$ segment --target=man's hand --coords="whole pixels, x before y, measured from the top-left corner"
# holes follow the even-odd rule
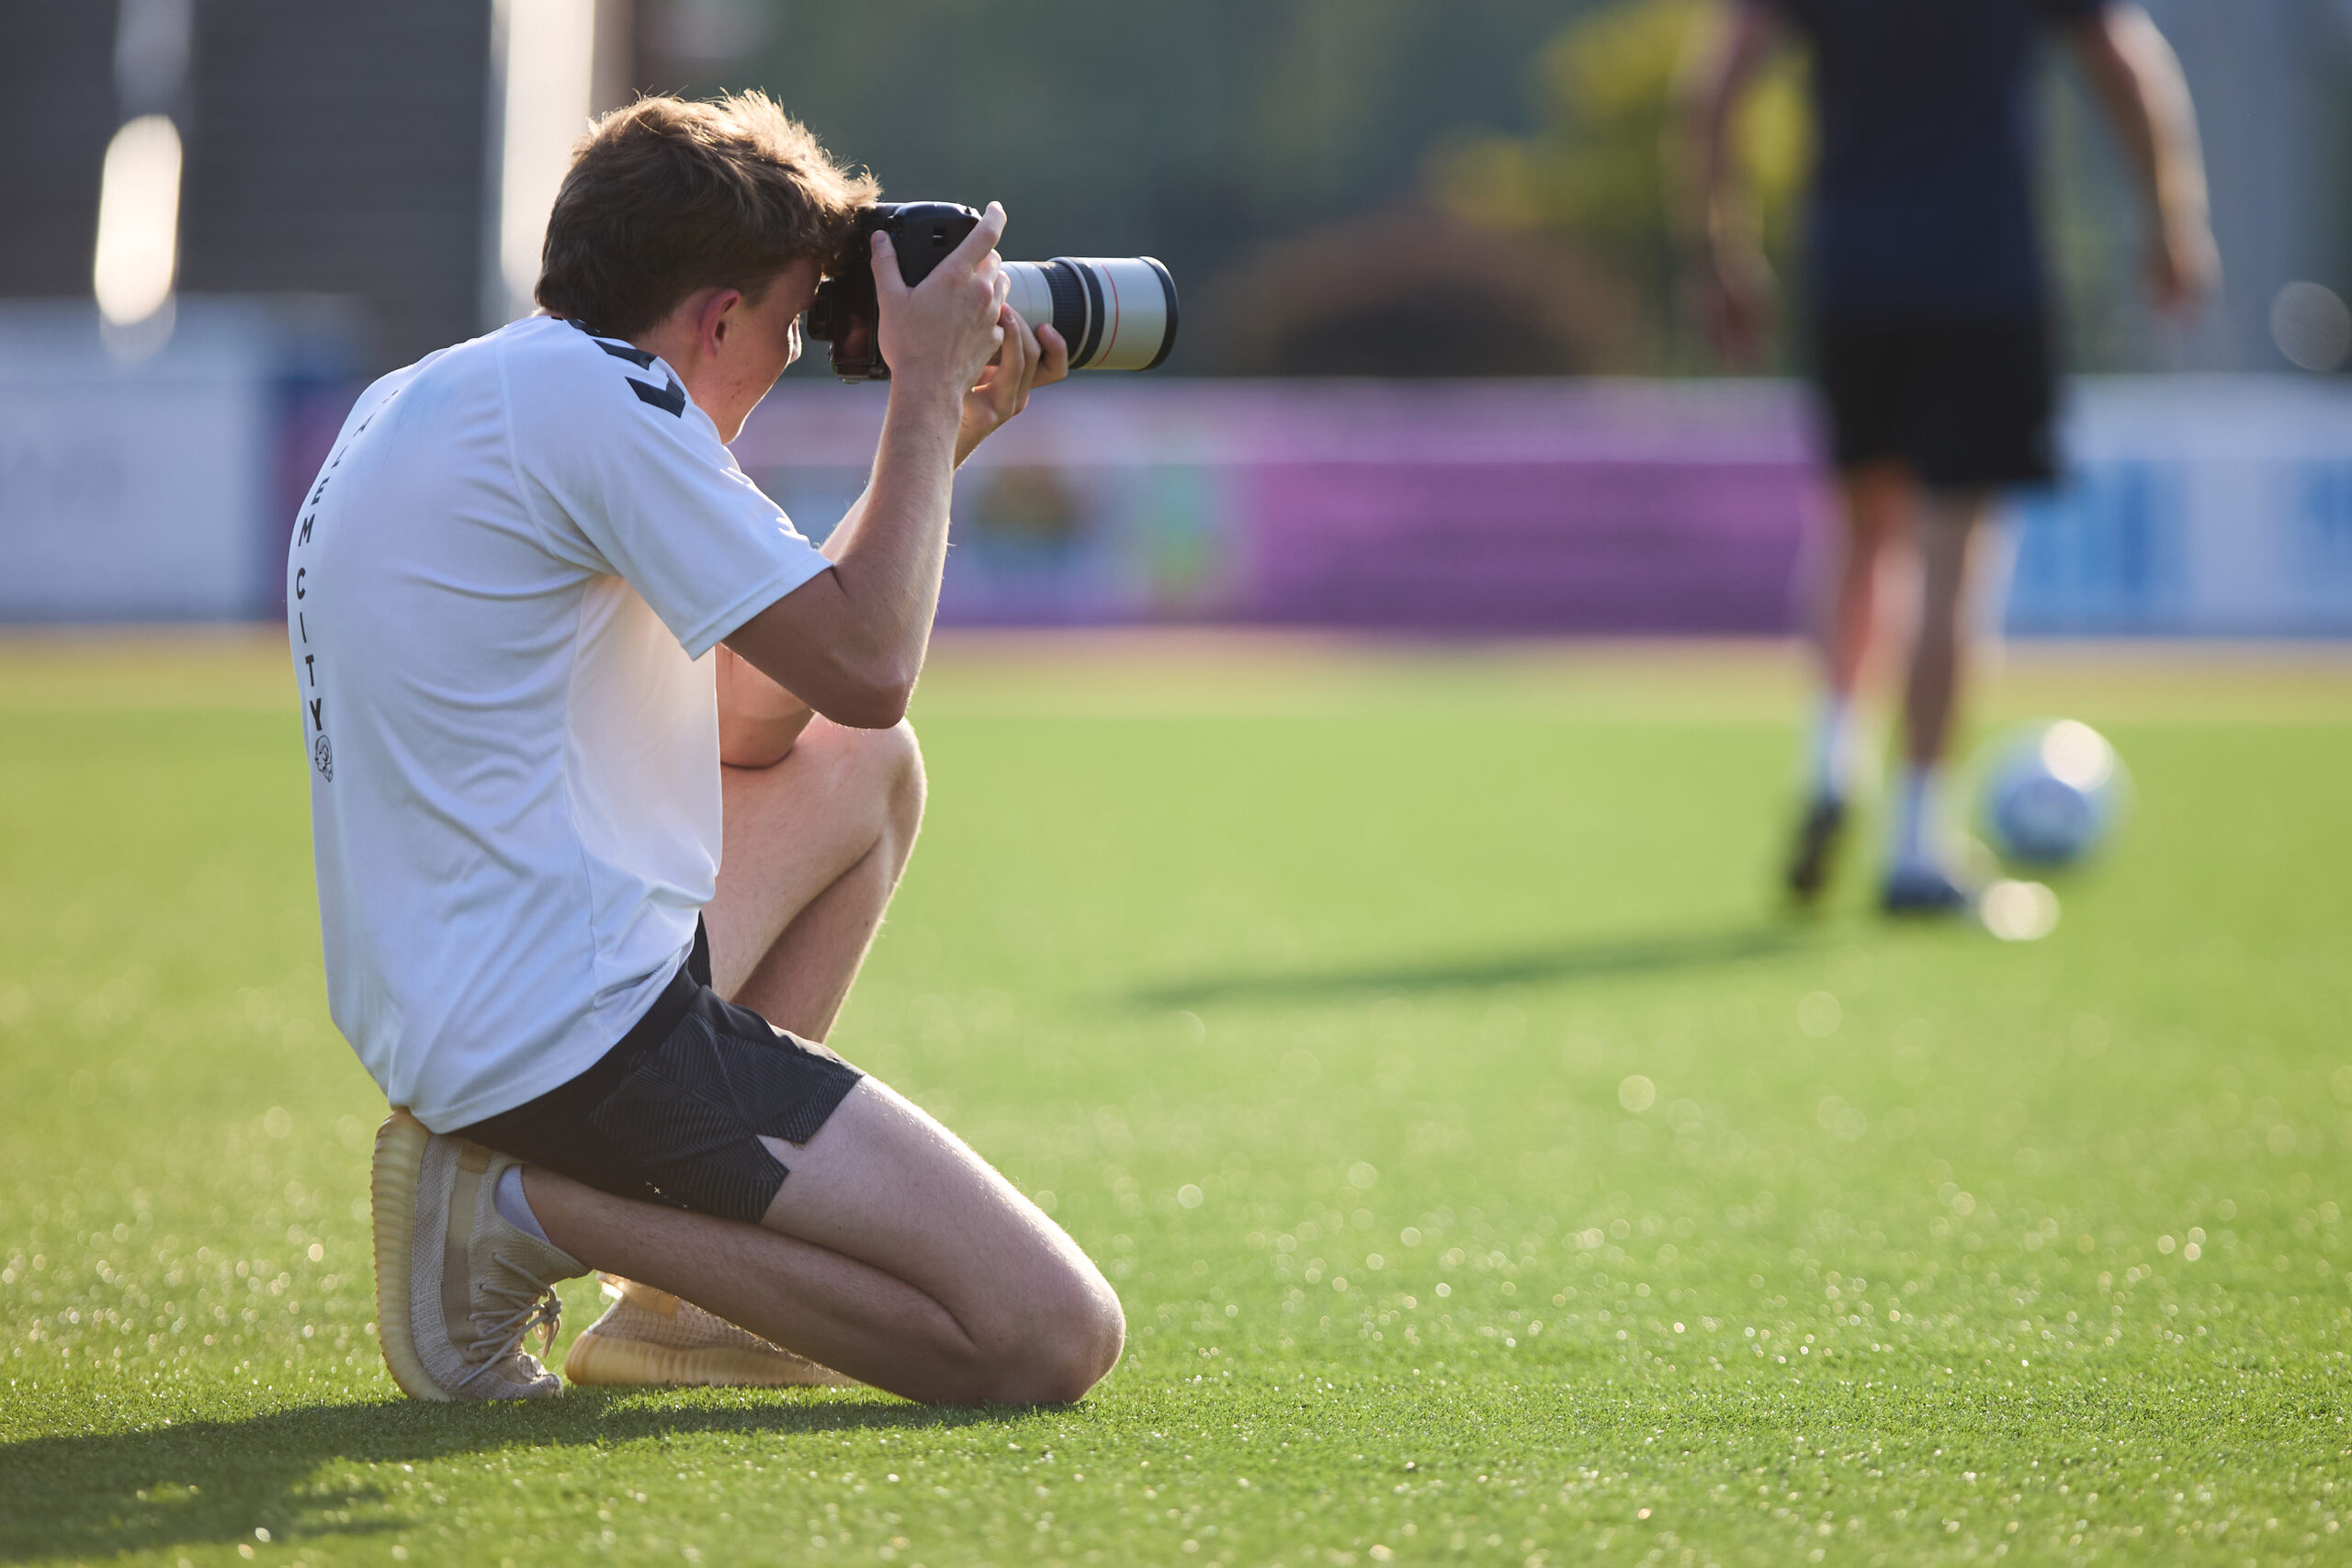
[[[2199,218],[2160,224],[2151,235],[2147,265],[2152,301],[2160,312],[2179,321],[2192,317],[2221,283],[2221,254],[2209,223]]]
[[[1010,286],[994,248],[1006,224],[1001,205],[992,202],[972,232],[913,289],[904,284],[888,234],[877,231],[873,237],[872,262],[879,308],[878,340],[894,385],[929,391],[935,387],[960,398],[978,382],[1006,340],[1003,318]]]
[[[1734,368],[1749,368],[1760,361],[1773,319],[1775,275],[1761,251],[1750,246],[1719,244],[1710,248],[1701,283],[1701,313],[1713,350],[1724,363]]]
[[[1000,353],[964,399],[956,449],[956,462],[959,468],[983,440],[1024,410],[1033,389],[1062,380],[1069,375],[1069,345],[1049,323],[1032,331],[1023,319],[1008,305],[1001,311],[999,323],[1004,334]]]
[[[1772,319],[1775,278],[1756,238],[1756,224],[1729,146],[1734,106],[1772,50],[1781,28],[1777,11],[1761,0],[1724,0],[1690,29],[1676,73],[1670,130],[1670,208],[1694,258],[1693,304],[1717,354],[1729,365],[1744,367],[1760,358]]]

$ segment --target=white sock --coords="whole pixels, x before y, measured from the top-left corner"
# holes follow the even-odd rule
[[[1826,693],[1818,708],[1812,734],[1809,760],[1813,800],[1844,802],[1851,795],[1855,767],[1855,722],[1851,699]]]
[[[552,1245],[529,1206],[524,1187],[522,1165],[509,1166],[502,1174],[494,1189],[494,1201],[499,1213],[507,1222],[539,1242]]]
[[[1940,870],[1937,845],[1941,773],[1939,766],[1910,764],[1904,771],[1894,819],[1889,858],[1894,870]]]

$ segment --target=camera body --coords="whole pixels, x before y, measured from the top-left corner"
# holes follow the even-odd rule
[[[1061,258],[1044,263],[1007,263],[1010,303],[1034,326],[1053,325],[1069,345],[1071,368],[1152,369],[1163,362],[1174,345],[1179,314],[1177,291],[1167,268],[1154,258]],[[827,276],[804,320],[808,336],[830,344],[832,369],[847,382],[887,380],[890,374],[878,344],[878,300],[871,265],[871,235],[878,231],[889,234],[902,280],[912,288],[961,244],[980,220],[977,210],[949,202],[876,204],[861,211],[852,237],[826,265]]]

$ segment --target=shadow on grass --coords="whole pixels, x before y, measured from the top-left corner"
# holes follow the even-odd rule
[[[1644,938],[1615,938],[1446,961],[1405,962],[1337,969],[1214,976],[1141,987],[1130,995],[1136,1005],[1154,1008],[1186,1008],[1224,1001],[1330,1000],[1348,997],[1555,983],[1693,969],[1775,955],[1815,945],[1819,938],[1802,923],[1745,926],[1723,931]]]
[[[1021,1418],[1021,1409],[924,1407],[887,1400],[805,1402],[790,1394],[752,1408],[679,1406],[649,1400],[643,1393],[574,1389],[551,1401],[503,1405],[432,1405],[405,1401],[304,1407],[241,1420],[194,1422],[135,1433],[39,1438],[0,1447],[0,1562],[107,1556],[141,1550],[254,1542],[257,1527],[279,1543],[398,1533],[421,1521],[390,1511],[397,1506],[388,1490],[335,1466],[422,1462],[511,1448],[595,1450],[648,1438],[711,1431],[791,1435],[989,1425]]]

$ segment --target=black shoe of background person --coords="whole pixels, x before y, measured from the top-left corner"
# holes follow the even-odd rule
[[[1799,824],[1785,881],[1792,900],[1807,907],[1816,900],[1830,875],[1847,815],[1844,802],[1831,796],[1817,797],[1807,808]]]
[[[1881,903],[1884,914],[1896,917],[1942,917],[1964,913],[1974,908],[1975,897],[1966,886],[1940,869],[1929,865],[1900,869],[1891,873],[1883,886]]]

